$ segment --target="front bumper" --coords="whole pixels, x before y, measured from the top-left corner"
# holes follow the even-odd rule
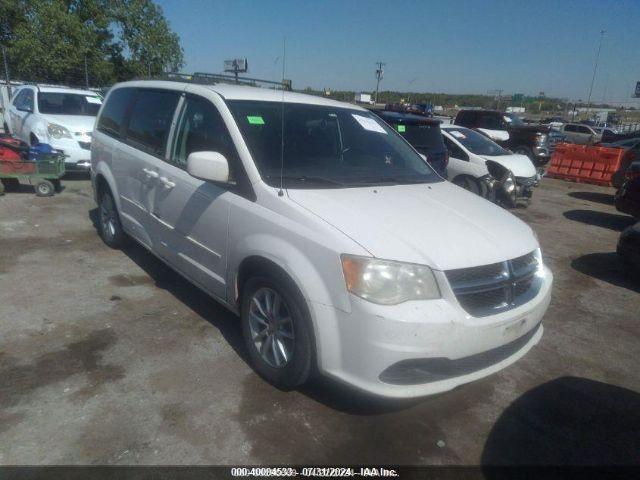
[[[315,318],[318,353],[318,366],[321,372],[370,393],[390,398],[409,398],[435,394],[484,377],[503,369],[525,355],[541,338],[543,331],[541,320],[549,304],[553,279],[552,273],[545,267],[542,276],[542,284],[535,298],[520,306],[492,316],[472,317],[459,305],[442,272],[435,272],[443,291],[443,298],[437,300],[408,302],[393,306],[376,305],[356,297],[351,297],[352,310],[348,313],[329,306],[313,303],[312,310]],[[433,360],[450,365],[464,363],[465,369],[452,369],[453,373],[419,383],[396,384],[385,374],[402,362],[423,362]],[[500,355],[494,353],[503,346]],[[504,347],[515,343],[513,348]]]
[[[91,153],[90,150],[90,138],[82,138],[79,140],[64,138],[62,139],[50,139],[48,143],[54,148],[62,151],[65,155],[65,170],[68,172],[88,172],[90,168]]]

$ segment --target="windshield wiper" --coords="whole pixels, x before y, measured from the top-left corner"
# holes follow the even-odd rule
[[[267,178],[272,179],[278,180],[282,177],[282,180],[289,180],[298,181],[304,183],[320,183],[339,186],[343,187],[346,185],[339,181],[329,178],[320,176],[304,175],[284,175],[281,177],[278,175],[267,175]]]

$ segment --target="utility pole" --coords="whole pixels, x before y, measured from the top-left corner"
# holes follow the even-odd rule
[[[588,96],[587,105],[587,116],[589,116],[590,110],[592,92],[596,76],[598,63],[602,45],[603,38],[606,31],[601,29],[600,34],[599,44],[598,48],[596,58],[594,65],[594,69],[591,83]]]
[[[87,57],[85,53],[84,59],[84,63],[85,79],[85,85],[88,90],[89,88],[89,80],[87,64]]]
[[[11,97],[11,92],[10,79],[6,50],[4,46],[2,46],[3,61],[4,65],[5,79],[7,86],[7,92],[10,99]]]
[[[383,68],[386,64],[382,62],[377,62],[377,64],[378,68],[377,68],[375,73],[376,73],[377,82],[376,87],[375,98],[374,100],[377,105],[378,101],[379,85],[384,73],[384,72]]]

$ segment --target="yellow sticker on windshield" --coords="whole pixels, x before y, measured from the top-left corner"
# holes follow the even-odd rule
[[[262,116],[247,116],[247,121],[248,119],[249,124],[256,125],[263,125],[265,124],[264,120]]]
[[[397,131],[401,133],[402,133],[406,131],[406,126],[404,125],[397,125]]]

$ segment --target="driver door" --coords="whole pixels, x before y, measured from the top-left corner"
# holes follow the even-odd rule
[[[25,88],[19,92],[9,108],[9,112],[12,134],[16,137],[26,142],[29,142],[30,138],[25,138],[24,126],[28,116],[32,114],[34,106],[34,97],[33,90],[29,88]]]
[[[216,107],[208,99],[187,93],[180,112],[168,158],[158,169],[159,176],[153,197],[152,217],[157,224],[154,230],[158,237],[154,242],[160,255],[186,276],[217,297],[226,298],[227,233],[231,197],[237,194],[230,191],[228,185],[220,185],[194,178],[186,170],[189,153],[200,151],[214,151],[223,154],[229,161],[231,174],[233,174],[233,165],[237,158],[237,153],[226,127]]]

